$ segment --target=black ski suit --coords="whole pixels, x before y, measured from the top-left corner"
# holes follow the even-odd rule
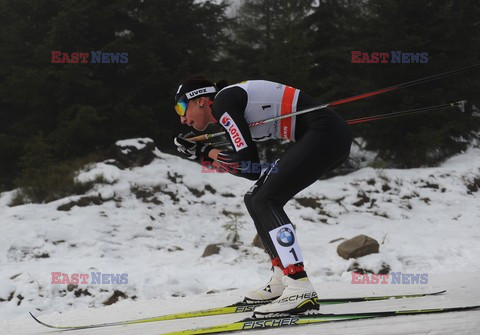
[[[351,130],[344,120],[331,109],[327,108],[293,117],[289,122],[293,122],[294,127],[282,127],[281,121],[276,121],[277,125],[269,126],[262,134],[247,125],[261,117],[251,121],[252,116],[274,106],[279,101],[263,101],[251,91],[255,86],[234,85],[221,90],[215,97],[212,107],[213,115],[225,129],[233,147],[241,150],[235,151],[222,151],[218,158],[228,170],[232,164],[240,169],[234,175],[257,181],[244,197],[245,204],[253,220],[264,246],[272,259],[280,257],[269,233],[275,229],[291,222],[283,208],[293,196],[313,183],[323,175],[341,164],[348,158],[352,139]],[[288,137],[296,142],[283,153],[275,163],[260,176],[259,172],[249,168],[248,164],[258,164],[259,158],[255,141],[276,137]],[[264,89],[278,90],[285,90],[279,109],[285,107],[287,90],[289,88],[293,107],[291,111],[307,109],[321,104],[317,101],[299,90],[277,83],[263,82],[263,86],[258,86],[257,89]],[[268,96],[268,92],[259,96]]]

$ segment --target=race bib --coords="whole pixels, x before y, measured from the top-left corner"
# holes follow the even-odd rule
[[[299,263],[304,261],[303,260],[300,249],[296,238],[295,231],[292,224],[289,223],[270,231],[269,233],[284,268],[290,265]]]

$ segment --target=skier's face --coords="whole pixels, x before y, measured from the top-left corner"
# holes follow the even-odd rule
[[[211,122],[211,118],[209,118],[209,113],[211,116],[211,110],[208,98],[204,97],[200,97],[200,98],[189,101],[187,107],[186,112],[184,116],[180,116],[181,123],[190,126],[199,131],[203,131]]]

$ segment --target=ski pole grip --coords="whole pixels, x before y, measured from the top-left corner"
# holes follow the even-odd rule
[[[192,141],[204,141],[209,140],[213,138],[215,138],[219,136],[225,135],[225,132],[217,132],[219,133],[205,134],[204,134],[188,138],[187,139],[187,140]]]
[[[208,138],[204,135],[206,134],[201,134],[203,135],[200,135],[192,137],[187,138],[185,139],[189,141],[200,142],[204,141]]]

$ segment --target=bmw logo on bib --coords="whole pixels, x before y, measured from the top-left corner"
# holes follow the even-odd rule
[[[277,232],[277,240],[280,245],[284,247],[288,247],[294,244],[295,240],[293,232],[288,228],[284,227]]]

